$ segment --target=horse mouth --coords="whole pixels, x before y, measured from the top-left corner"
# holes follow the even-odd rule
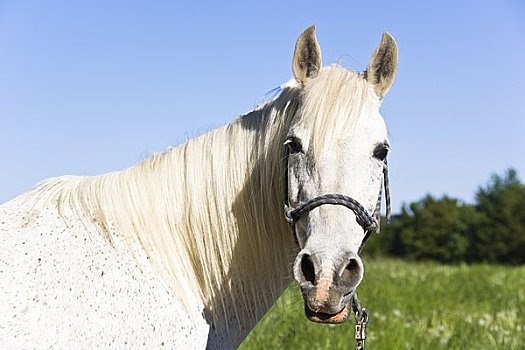
[[[306,316],[310,321],[318,323],[337,324],[344,323],[348,318],[350,314],[350,303],[347,303],[338,313],[332,314],[312,311],[305,303],[305,312]]]

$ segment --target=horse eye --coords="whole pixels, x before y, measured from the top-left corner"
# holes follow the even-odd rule
[[[288,137],[284,143],[285,146],[287,146],[290,154],[301,153],[303,152],[302,146],[300,141],[298,138],[294,137]]]
[[[377,145],[374,150],[373,155],[375,158],[381,161],[385,161],[386,158],[388,154],[389,148],[390,147],[386,144],[379,144],[381,145]]]

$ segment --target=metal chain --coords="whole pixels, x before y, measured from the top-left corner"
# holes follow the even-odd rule
[[[352,308],[354,312],[355,316],[355,330],[356,350],[365,350],[366,333],[366,329],[370,316],[368,310],[365,308],[361,308],[359,301],[355,292],[352,296]]]

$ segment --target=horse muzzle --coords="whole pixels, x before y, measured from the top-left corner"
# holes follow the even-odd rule
[[[305,313],[307,318],[313,322],[326,323],[342,323],[346,321],[351,311],[351,301],[352,295],[362,279],[364,270],[362,262],[358,255],[352,252],[345,253],[334,259],[329,258],[320,253],[310,255],[303,251],[297,256],[294,268],[294,272],[295,278],[300,285],[305,305]]]

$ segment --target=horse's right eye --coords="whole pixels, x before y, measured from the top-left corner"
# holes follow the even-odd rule
[[[285,146],[287,147],[290,154],[301,153],[303,153],[303,150],[302,145],[300,141],[297,137],[288,137],[284,143]]]

